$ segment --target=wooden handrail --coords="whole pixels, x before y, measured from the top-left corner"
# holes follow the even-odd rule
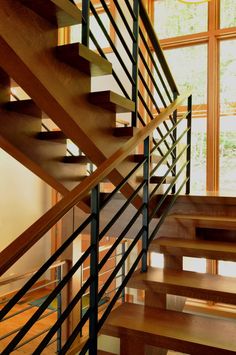
[[[176,84],[170,70],[163,52],[160,45],[159,41],[156,35],[155,31],[148,15],[142,0],[140,0],[140,16],[143,22],[145,28],[148,34],[150,40],[152,44],[154,50],[157,56],[162,68],[168,82],[173,93],[179,94],[179,92]]]
[[[110,173],[133,151],[136,146],[142,142],[164,121],[168,118],[187,97],[188,93],[179,96],[161,113],[140,130],[120,148],[100,165],[91,175],[87,177],[56,204],[34,223],[6,248],[0,253],[0,276],[5,272],[39,240],[73,207],[86,197],[91,190]]]
[[[19,275],[19,274],[5,278],[1,280],[0,281],[0,287],[8,284],[14,282],[27,278],[33,275],[37,272],[38,269],[34,269],[30,271]],[[55,262],[49,267],[49,270],[51,270],[63,265],[67,264],[69,262],[68,260],[64,260],[60,261],[59,260]]]

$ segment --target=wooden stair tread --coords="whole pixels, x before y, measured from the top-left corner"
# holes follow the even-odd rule
[[[199,240],[190,240],[186,239],[174,238],[161,237],[156,239],[151,243],[149,251],[159,252],[165,254],[182,256],[199,257],[206,257],[206,258],[223,260],[236,261],[236,243]]]
[[[104,333],[115,336],[125,335],[130,337],[130,341],[135,341],[135,336],[137,336],[147,344],[160,347],[192,354],[202,354],[215,355],[235,353],[236,349],[236,340],[235,333],[236,327],[235,322],[197,316],[185,313],[160,309],[156,308],[133,304],[125,303],[113,311],[108,318],[102,330]]]
[[[89,94],[89,101],[94,104],[98,105],[110,111],[119,113],[128,112],[133,112],[135,108],[135,106],[134,102],[112,91],[107,90],[107,91],[94,92]]]
[[[6,110],[15,112],[20,113],[24,115],[29,115],[33,117],[41,118],[42,116],[42,112],[40,108],[35,104],[33,100],[29,99],[24,100],[10,101],[4,105],[4,107]]]
[[[79,43],[69,44],[63,45],[56,47],[56,54],[59,59],[65,62],[74,67],[75,67],[89,75],[94,76],[107,75],[112,74],[112,64],[102,57],[85,46]]]
[[[179,271],[172,269],[164,269],[149,267],[147,273],[141,273],[139,270],[135,272],[127,286],[140,289],[150,289],[155,292],[169,294],[184,296],[194,298],[205,299],[223,303],[236,304],[236,286],[235,279],[231,277],[226,277],[218,275],[202,274],[196,272],[184,271]]]
[[[187,214],[189,215],[183,214],[172,214],[171,217],[173,217],[177,219],[183,219],[200,220],[210,221],[221,222],[235,222],[236,224],[236,217],[228,216],[222,216],[224,215],[217,216],[203,215]]]
[[[70,26],[80,24],[82,20],[82,15],[80,10],[73,4],[69,1],[61,0],[46,0],[48,1],[42,0],[17,0],[19,1],[42,17],[49,21],[52,24],[58,26],[58,28]]]

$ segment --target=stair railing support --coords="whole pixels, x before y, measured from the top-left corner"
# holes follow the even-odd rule
[[[57,319],[60,319],[62,312],[62,295],[60,291],[57,296]],[[57,352],[58,354],[61,350],[62,346],[62,330],[60,326],[57,331]],[[62,280],[62,269],[61,265],[57,267],[56,272],[57,284],[59,284]]]
[[[134,84],[132,88],[132,100],[135,104],[135,109],[133,113],[132,111],[132,126],[135,127],[137,126],[138,106],[138,66],[139,38],[139,0],[134,0],[133,7],[133,12],[135,16],[133,23],[133,32],[135,39],[135,41],[133,41],[133,52],[132,50],[133,57],[135,61],[133,65],[132,72],[132,77],[134,81]]]
[[[82,0],[82,38],[81,40],[82,44],[88,47],[89,47],[89,40],[90,22],[90,0]]]
[[[191,165],[191,132],[192,114],[192,96],[191,94],[188,98],[188,107],[187,124],[187,128],[189,129],[187,133],[187,141],[188,149],[187,147],[186,157],[188,164],[186,170],[186,176],[188,179],[187,183],[186,184],[186,194],[190,194],[190,183]]]
[[[173,124],[176,124],[177,122],[177,111],[176,109],[173,113]],[[175,160],[177,156],[177,146],[173,151],[173,155],[172,162],[174,163]],[[177,139],[177,129],[176,127],[173,131],[173,135],[174,141],[175,143]],[[177,168],[175,164],[172,170],[172,176],[175,177],[176,175],[176,170]],[[175,92],[173,94],[173,100],[175,100],[177,98],[178,94],[179,93]],[[172,188],[172,194],[175,194],[176,190],[176,186],[174,183],[174,186]]]
[[[92,189],[91,198],[91,211],[92,215],[91,228],[91,244],[92,248],[90,256],[90,274],[92,281],[90,288],[90,307],[92,311],[90,317],[89,327],[90,343],[89,355],[97,355],[97,344],[98,322],[98,273],[99,251],[99,216],[100,212],[99,185]]]
[[[143,166],[143,176],[145,183],[143,189],[143,227],[142,244],[142,248],[144,252],[142,258],[142,272],[146,272],[147,270],[147,253],[148,249],[149,233],[149,182],[150,176],[149,176],[150,154],[150,141],[148,136],[144,141],[144,158],[146,159]]]

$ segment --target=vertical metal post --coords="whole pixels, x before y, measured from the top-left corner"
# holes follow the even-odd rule
[[[188,164],[186,170],[186,177],[188,177],[188,180],[186,184],[186,194],[189,194],[190,192],[190,184],[191,166],[191,131],[192,113],[192,96],[191,94],[188,98],[188,107],[187,124],[187,128],[189,128],[188,132],[187,133],[187,141],[188,149],[187,147],[186,157]]]
[[[89,47],[89,39],[90,21],[90,0],[82,0],[82,38],[81,40],[83,45]]]
[[[100,207],[99,196],[99,185],[92,189],[91,198],[91,211],[92,215],[91,228],[91,244],[92,248],[90,258],[90,274],[92,281],[90,288],[90,307],[92,311],[90,317],[89,328],[89,332],[91,344],[89,351],[89,355],[97,355],[97,335],[98,331],[97,327],[98,321],[98,272],[99,250],[99,211]]]
[[[134,83],[132,89],[132,99],[135,104],[135,109],[133,113],[132,111],[132,126],[135,127],[137,126],[138,106],[138,61],[139,41],[139,0],[134,0],[133,5],[133,10],[135,17],[133,24],[133,32],[135,39],[133,43],[133,50],[132,52],[135,62],[132,67],[132,77],[134,81]]]
[[[144,156],[146,159],[143,166],[143,176],[145,183],[143,189],[143,203],[144,207],[143,212],[143,229],[142,242],[142,246],[144,253],[142,257],[142,272],[146,272],[147,270],[147,255],[149,236],[149,174],[150,154],[149,137],[147,137],[144,141]]]
[[[174,163],[176,159],[177,155],[177,148],[176,146],[173,150],[173,154],[172,161]],[[176,124],[177,120],[177,111],[176,109],[173,113],[173,123]],[[176,127],[173,131],[173,135],[174,141],[175,143],[177,139],[177,129]],[[176,165],[175,165],[172,170],[172,176],[174,177],[176,176],[176,172],[177,168]],[[176,184],[174,184],[172,188],[172,194],[175,194],[176,190]],[[177,92],[175,92],[173,93],[173,97],[174,101],[176,99],[178,95]]]
[[[125,277],[125,261],[122,266],[122,283]],[[122,249],[121,254],[122,254],[121,256],[122,258],[125,252],[125,242],[123,242],[121,246]],[[125,288],[123,288],[122,293],[122,301],[124,304],[125,300]]]
[[[62,310],[62,301],[61,292],[59,292],[57,296],[57,318],[58,320],[61,316]],[[57,331],[57,353],[59,354],[61,350],[62,346],[62,331],[60,326]],[[61,281],[62,279],[62,266],[58,266],[56,269],[56,275],[58,282],[57,281],[58,285]]]

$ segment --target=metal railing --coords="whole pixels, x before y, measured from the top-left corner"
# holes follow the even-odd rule
[[[88,46],[90,37],[102,57],[108,58],[90,27],[90,14],[93,15],[104,34],[129,83],[125,85],[117,71],[113,69],[112,74],[122,93],[135,102],[135,110],[131,118],[132,125],[142,128],[117,151],[103,163],[55,206],[18,238],[24,241],[24,247],[19,247],[14,256],[10,257],[8,263],[2,266],[2,271],[6,270],[15,262],[16,256],[20,257],[70,210],[89,193],[91,210],[89,214],[78,227],[36,272],[0,311],[0,321],[4,321],[13,308],[38,281],[57,259],[61,257],[83,232],[90,230],[90,245],[63,276],[41,305],[14,336],[1,353],[8,354],[21,344],[34,324],[42,317],[50,304],[85,267],[89,263],[89,275],[83,283],[77,293],[72,295],[61,308],[59,317],[34,349],[33,354],[40,354],[50,343],[55,335],[62,330],[60,335],[61,343],[57,350],[57,354],[66,354],[78,342],[78,338],[85,333],[90,335],[77,348],[80,354],[97,354],[97,336],[111,311],[121,300],[125,300],[124,291],[128,281],[138,266],[144,271],[148,269],[147,258],[148,248],[179,194],[184,191],[189,194],[190,188],[191,117],[191,95],[186,105],[186,112],[179,117],[177,110],[185,98],[180,96],[144,7],[141,1],[123,1],[130,16],[128,21],[118,1],[112,0],[130,39],[125,40],[105,1],[100,1],[122,46],[126,59],[120,53],[101,20],[92,1],[82,0],[83,23],[82,30],[82,43]],[[143,153],[141,159],[114,188],[104,200],[101,199],[100,186],[105,178],[125,159],[136,150]],[[124,200],[119,199],[120,203],[109,221],[102,225],[102,213],[116,202],[116,196],[128,185],[133,187],[133,192]],[[66,321],[70,320],[76,306],[81,305],[84,296],[89,295],[89,306],[80,313],[80,318],[69,330],[69,334],[63,335],[63,327]],[[116,261],[105,281],[101,284],[100,280],[108,261],[121,247],[125,239],[130,239],[129,244]],[[117,231],[114,237],[114,241],[101,260],[99,258],[99,248],[105,237],[109,235],[115,225]],[[111,289],[112,282],[122,273],[121,280],[110,295],[101,315],[98,305]],[[132,204],[136,210],[127,218],[126,214]],[[130,261],[133,252],[132,263]],[[131,46],[127,45],[130,40]]]

